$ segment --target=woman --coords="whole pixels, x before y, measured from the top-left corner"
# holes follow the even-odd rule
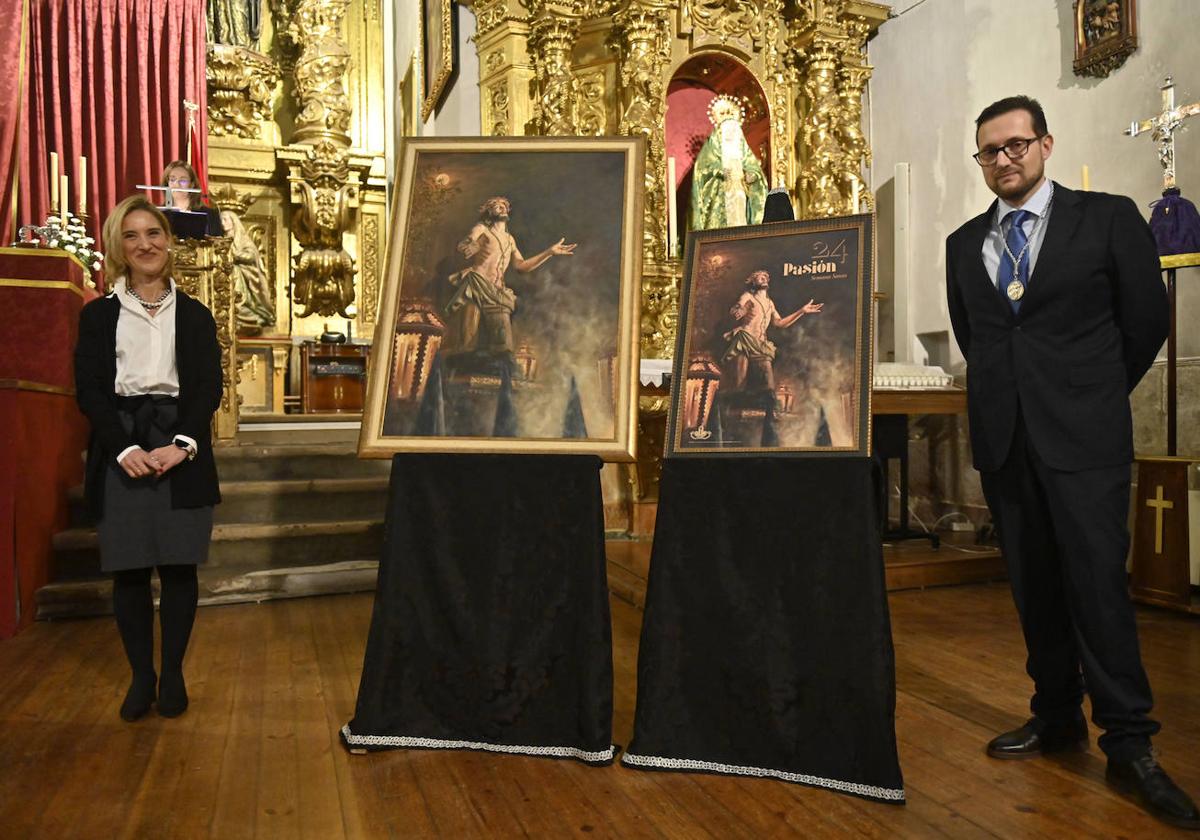
[[[184,161],[176,160],[166,165],[159,185],[166,188],[164,208],[174,209],[207,214],[205,235],[217,237],[226,235],[218,211],[205,204],[199,189],[199,179],[193,167]]]
[[[266,267],[257,245],[236,214],[228,211],[217,212],[203,203],[200,193],[183,191],[197,186],[198,180],[193,167],[182,161],[172,161],[164,170],[160,185],[168,188],[166,204],[169,208],[208,213],[207,235],[231,237],[235,288],[239,296],[237,315],[239,331],[244,334],[257,333],[276,324],[273,281],[268,276]]]
[[[173,261],[166,218],[149,200],[133,195],[118,204],[104,225],[105,273],[110,293],[82,308],[75,360],[77,401],[92,426],[84,491],[97,522],[102,569],[114,575],[113,604],[117,625],[132,672],[131,683],[119,713],[124,720],[133,722],[147,713],[157,698],[159,715],[175,718],[186,710],[188,701],[182,666],[195,615],[198,592],[196,568],[207,556],[213,521],[213,505],[221,501],[209,427],[222,395],[221,355],[213,316],[204,305],[180,291],[172,278]],[[151,571],[156,566],[160,581],[161,675],[154,672]]]

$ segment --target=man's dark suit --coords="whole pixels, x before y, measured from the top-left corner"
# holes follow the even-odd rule
[[[960,227],[947,239],[947,296],[954,333],[968,364],[968,406],[973,454],[999,533],[1029,653],[1028,670],[1035,683],[1033,714],[1051,725],[1071,725],[1080,718],[1080,668],[1092,699],[1094,720],[1108,731],[1099,744],[1111,756],[1123,761],[1145,751],[1158,725],[1147,717],[1153,700],[1140,660],[1132,607],[1126,590],[1125,565],[1129,539],[1126,525],[1133,449],[1129,393],[1148,370],[1168,332],[1168,312],[1154,239],[1135,204],[1127,198],[1100,193],[1076,192],[1055,184],[1048,227],[1018,314],[988,275],[981,254],[997,205]]]

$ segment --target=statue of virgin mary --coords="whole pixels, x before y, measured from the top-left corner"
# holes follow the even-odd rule
[[[767,191],[767,185],[763,167],[750,148],[743,131],[744,109],[741,103],[733,97],[723,94],[713,98],[708,110],[714,129],[700,151],[693,168],[692,192],[689,213],[689,228],[695,230],[756,224],[761,222]]]

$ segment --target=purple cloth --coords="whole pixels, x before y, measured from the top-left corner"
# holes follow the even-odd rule
[[[1179,188],[1171,188],[1164,191],[1163,198],[1151,204],[1153,209],[1149,224],[1156,241],[1159,255],[1164,256],[1200,252],[1200,216],[1195,205],[1189,200],[1182,197]]]

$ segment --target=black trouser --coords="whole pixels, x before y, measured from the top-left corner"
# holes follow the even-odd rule
[[[113,606],[118,628],[127,657],[135,678],[152,679],[155,675],[153,659],[153,622],[154,610],[151,586],[151,567],[114,572]],[[180,672],[197,609],[198,589],[196,565],[159,565],[158,570],[161,585],[160,600],[160,622],[162,634],[161,657],[162,673]]]
[[[1032,714],[1051,725],[1069,725],[1082,719],[1081,706],[1084,685],[1091,696],[1094,722],[1105,731],[1098,744],[1111,759],[1128,760],[1146,752],[1159,724],[1148,717],[1153,700],[1140,655],[1134,611],[1128,593],[1125,565],[1129,546],[1127,521],[1130,486],[1129,464],[1066,473],[1046,466],[1028,440],[1023,421],[1018,419],[1013,445],[1005,464],[998,471],[981,473],[983,489],[996,524],[1028,651],[1027,670],[1034,683]]]

